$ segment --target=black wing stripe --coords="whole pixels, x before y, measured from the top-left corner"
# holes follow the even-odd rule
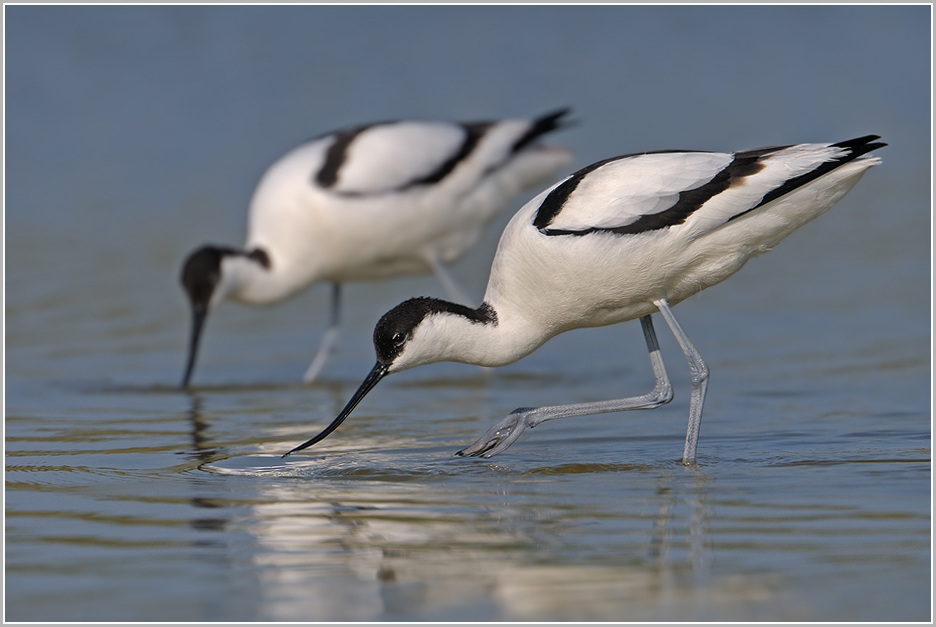
[[[335,132],[335,140],[327,150],[325,162],[315,175],[316,182],[324,188],[329,188],[337,184],[338,173],[346,158],[349,146],[359,134],[378,124],[369,124]]]
[[[763,168],[762,158],[792,146],[777,146],[735,153],[733,161],[706,183],[694,189],[681,192],[674,206],[659,213],[645,215],[629,224],[618,227],[595,227],[579,230],[551,229],[547,228],[560,212],[564,204],[585,176],[604,165],[617,160],[648,153],[641,153],[612,158],[591,165],[574,174],[548,194],[538,210],[533,223],[544,235],[585,235],[596,232],[606,232],[622,235],[642,233],[684,223],[686,219],[711,199],[746,177],[755,174]],[[810,172],[791,179],[769,192],[753,207],[730,217],[728,221],[738,218],[822,176],[848,162],[887,144],[875,141],[879,136],[870,135],[837,143],[831,146],[848,149],[848,153],[836,159],[823,163]],[[683,151],[654,151],[658,153],[687,152]]]
[[[458,150],[431,172],[404,183],[391,190],[383,190],[376,192],[358,192],[351,190],[332,190],[344,196],[361,196],[382,194],[391,191],[404,191],[413,187],[438,183],[442,181],[473,153],[484,136],[496,123],[491,121],[458,123],[466,134]],[[340,171],[346,160],[350,146],[361,133],[377,126],[398,123],[392,120],[353,127],[332,133],[335,139],[327,150],[324,163],[314,175],[314,182],[325,189],[334,188],[338,181]],[[511,153],[516,154],[541,136],[560,128],[562,122],[561,118],[569,112],[569,107],[538,117],[523,135],[517,139],[511,147]],[[497,170],[497,165],[488,170]]]
[[[731,217],[728,221],[738,218],[796,189],[869,152],[887,145],[886,143],[872,141],[880,138],[876,134],[832,144],[833,147],[844,148],[850,150],[847,154],[830,161],[824,162],[812,171],[788,180],[783,184],[766,194],[757,205],[745,211]]]
[[[494,123],[489,122],[461,123],[460,125],[466,134],[458,150],[435,170],[425,175],[407,182],[391,190],[382,190],[373,194],[379,194],[388,191],[402,191],[415,186],[438,183],[451,173],[457,166],[471,154],[487,131]],[[396,122],[381,122],[351,128],[333,133],[335,139],[326,152],[325,162],[315,175],[315,181],[324,188],[332,188],[337,184],[339,171],[345,162],[350,146],[361,133],[377,126],[392,124]],[[333,190],[344,196],[367,196],[368,192]]]
[[[436,170],[425,176],[406,183],[397,189],[402,190],[415,186],[438,183],[451,173],[461,162],[468,158],[480,141],[483,136],[492,125],[492,123],[484,122],[480,123],[466,123],[460,124],[466,133],[459,150],[439,166]]]
[[[585,235],[595,232],[604,232],[622,235],[636,234],[682,224],[691,215],[712,198],[723,192],[743,179],[756,173],[764,167],[759,158],[777,149],[760,149],[762,150],[736,154],[731,162],[707,182],[693,189],[680,192],[676,203],[671,207],[658,213],[644,215],[629,224],[616,227],[595,227],[579,230],[547,229],[537,226],[546,235]],[[559,212],[550,206],[549,211],[555,211],[553,218]],[[544,200],[544,206],[550,197],[557,189]],[[561,199],[563,203],[571,190]],[[581,181],[580,176],[574,185]],[[544,211],[541,204],[540,212]]]
[[[609,158],[592,164],[571,175],[567,180],[555,188],[547,197],[539,207],[533,223],[536,228],[543,230],[552,222],[559,213],[567,199],[576,188],[583,178],[593,171],[609,163],[616,161],[633,157],[654,154],[665,154],[695,152],[705,152],[703,151],[695,151],[671,149],[665,149],[636,153],[632,153]],[[779,149],[777,148],[766,148],[758,151],[750,151],[765,154]],[[564,232],[560,233],[556,230],[556,234],[568,234]]]
[[[624,155],[603,160],[590,165],[573,174],[549,193],[540,205],[532,225],[541,231],[545,229],[559,213],[567,199],[571,195],[582,180],[591,172],[607,164],[633,155]]]

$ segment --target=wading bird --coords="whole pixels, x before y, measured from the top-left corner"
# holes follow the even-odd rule
[[[275,162],[262,176],[250,202],[247,240],[243,249],[205,244],[187,257],[180,278],[191,305],[192,317],[190,340],[182,387],[188,386],[196,359],[200,337],[208,312],[225,298],[259,306],[279,302],[318,282],[332,283],[331,321],[317,352],[303,378],[307,382],[315,380],[336,344],[340,317],[340,285],[347,281],[382,279],[398,275],[434,272],[453,301],[469,302],[444,266],[462,256],[477,242],[485,226],[523,191],[550,181],[572,162],[569,150],[540,144],[539,138],[563,126],[567,108],[532,119],[510,119],[487,122],[394,121],[365,125],[329,133],[297,147]]]
[[[528,355],[554,336],[571,329],[600,326],[640,318],[656,381],[651,393],[631,398],[515,410],[458,455],[490,457],[510,447],[524,429],[555,418],[659,407],[674,397],[659,350],[651,313],[660,312],[688,360],[691,384],[690,413],[682,462],[689,464],[695,460],[709,370],[675,319],[670,307],[735,273],[753,256],[769,250],[796,229],[823,213],[840,200],[879,159],[862,155],[886,145],[873,135],[833,144],[803,144],[731,153],[665,151],[615,157],[590,165],[549,188],[522,207],[506,226],[498,245],[483,302],[477,309],[432,298],[409,299],[383,315],[373,332],[377,363],[337,418],[318,435],[290,451],[288,455],[318,442],[334,431],[364,397],[384,376],[427,363],[450,361],[490,366],[508,365]]]

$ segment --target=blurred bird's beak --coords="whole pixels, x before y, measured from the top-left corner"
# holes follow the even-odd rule
[[[291,450],[282,456],[284,458],[293,453],[309,447],[325,438],[338,428],[341,424],[370,390],[385,376],[388,375],[389,365],[380,364],[379,360],[367,376],[344,408],[338,416],[330,425],[317,435],[309,440]]]
[[[199,342],[204,323],[207,317],[208,309],[206,305],[198,305],[192,304],[192,321],[190,341],[188,353],[187,363],[181,385],[182,388],[187,388],[194,366],[196,359]]]

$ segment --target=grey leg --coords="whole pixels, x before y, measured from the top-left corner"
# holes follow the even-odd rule
[[[339,334],[340,314],[340,283],[332,283],[331,319],[318,349],[311,363],[303,377],[303,383],[310,383],[318,377],[332,353],[336,347]]]
[[[527,427],[533,427],[548,420],[573,416],[587,415],[628,410],[655,408],[672,400],[673,392],[662,359],[651,316],[647,315],[640,319],[656,381],[654,388],[650,393],[640,396],[614,400],[535,408],[521,408],[514,411],[490,429],[476,442],[456,454],[463,456],[478,456],[488,458],[505,450],[517,440],[521,432]]]
[[[709,375],[709,371],[706,365],[677,322],[665,298],[654,302],[676,338],[686,357],[689,367],[691,386],[690,412],[684,451],[683,463],[687,465],[695,462],[701,424],[703,404]]]
[[[429,254],[426,258],[435,275],[452,301],[467,306],[471,306],[471,301],[465,292],[454,279],[445,266],[435,254]]]

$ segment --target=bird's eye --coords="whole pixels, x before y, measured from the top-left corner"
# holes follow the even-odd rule
[[[404,333],[400,332],[393,335],[392,340],[393,344],[398,347],[403,345],[405,341],[406,337]]]

